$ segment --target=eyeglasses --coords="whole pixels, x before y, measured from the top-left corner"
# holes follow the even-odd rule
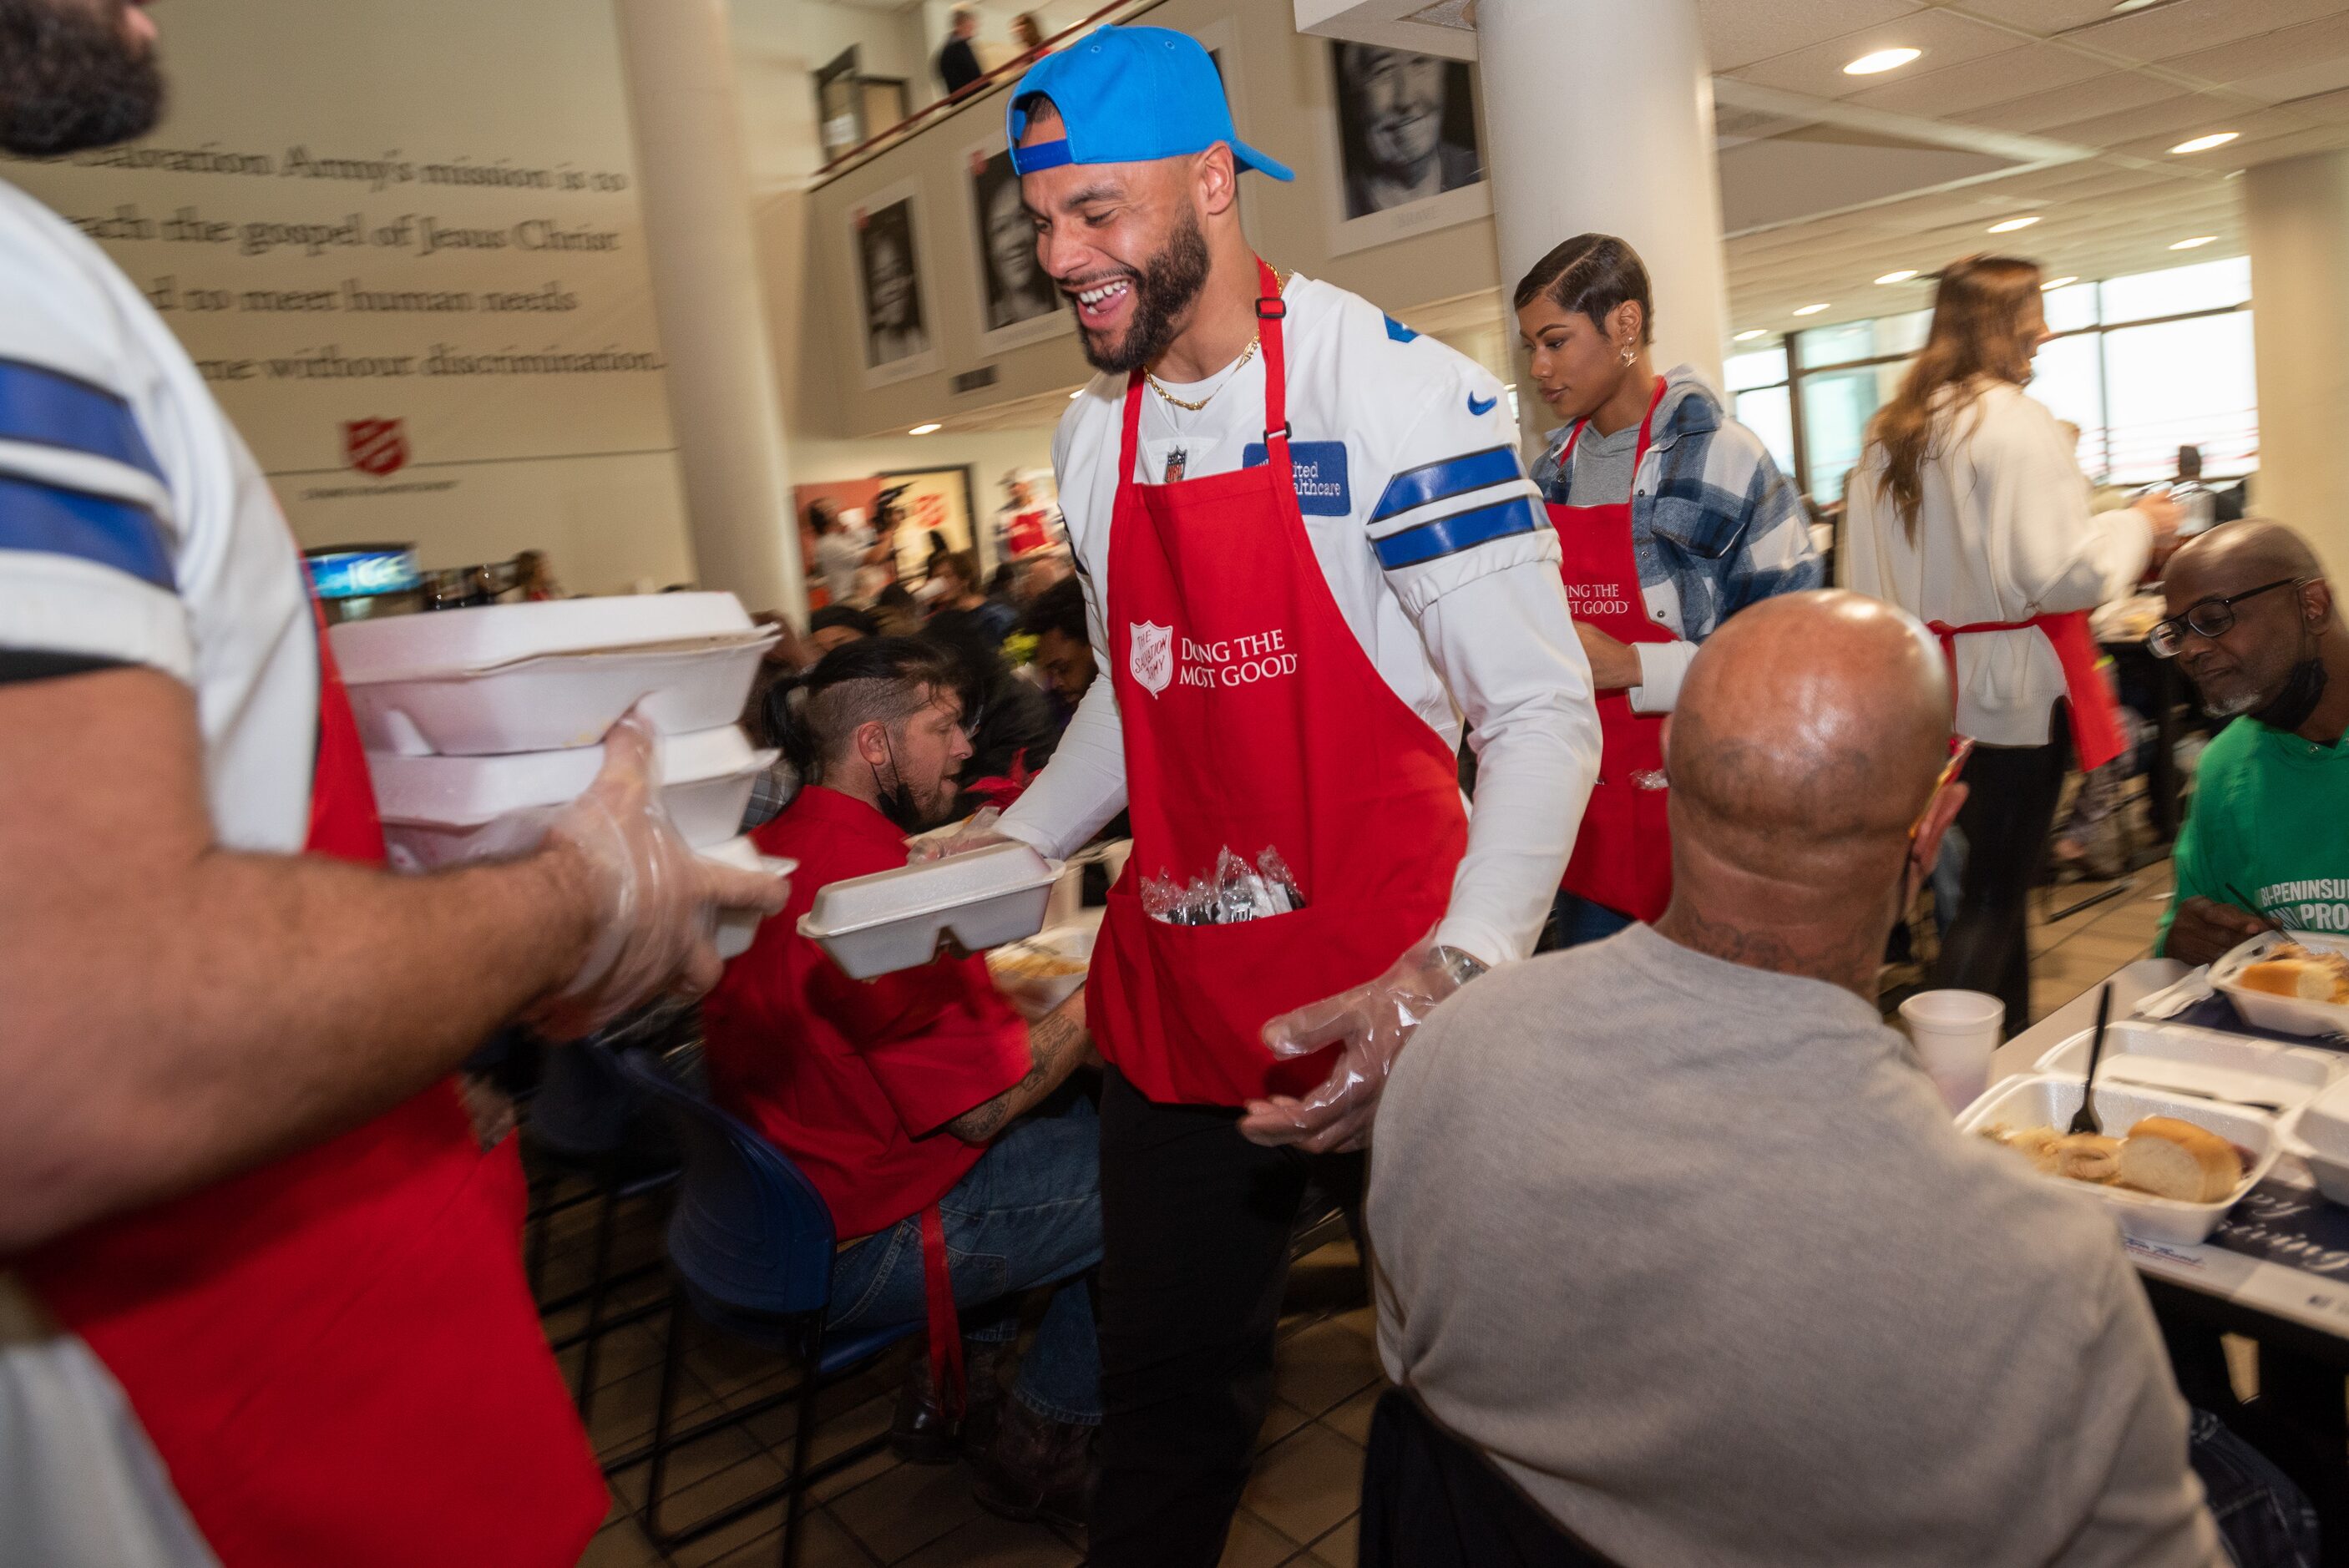
[[[2287,577],[2230,596],[2207,598],[2197,602],[2182,614],[2158,622],[2146,637],[2147,647],[2154,655],[2165,659],[2174,658],[2181,651],[2188,630],[2209,639],[2218,638],[2235,626],[2237,616],[2232,605],[2282,586],[2299,586],[2309,579]]]

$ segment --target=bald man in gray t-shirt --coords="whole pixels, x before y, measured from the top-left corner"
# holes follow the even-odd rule
[[[1958,791],[1934,789],[1951,706],[1937,649],[1900,612],[1847,593],[1800,593],[1765,601],[1723,626],[1693,661],[1670,736],[1675,900],[1657,925],[1495,972],[1442,1006],[1399,1057],[1375,1125],[1368,1212],[1387,1369],[1568,1529],[1617,1563],[1640,1565],[2223,1568],[2226,1560],[2188,1460],[2187,1418],[2148,1307],[2110,1222],[2089,1197],[2056,1191],[2012,1153],[1961,1137],[1872,1001],[1884,934],[1957,809]]]

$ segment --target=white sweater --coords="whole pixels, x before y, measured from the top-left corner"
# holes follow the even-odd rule
[[[2013,384],[1996,383],[1955,420],[1941,417],[1922,474],[1922,491],[1914,543],[1880,485],[1886,453],[1871,440],[1852,477],[1838,575],[1844,585],[1949,625],[2028,620],[2038,614],[2091,609],[2128,593],[2145,572],[2153,542],[2150,523],[2135,509],[2092,515],[2077,462],[2050,411]],[[1959,639],[1957,729],[1984,744],[2033,747],[2048,742],[2051,706],[2066,693],[2061,668],[2046,638],[2037,631],[1976,634]]]

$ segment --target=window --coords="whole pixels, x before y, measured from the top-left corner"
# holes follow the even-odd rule
[[[2044,295],[2051,340],[2038,351],[2030,394],[2082,429],[2078,453],[2083,470],[2102,483],[2139,484],[2172,476],[2179,445],[2200,446],[2207,476],[2228,479],[2247,472],[2256,463],[2257,421],[2248,259],[2238,256],[2125,277],[2069,284]],[[1858,459],[1868,422],[1896,388],[1930,326],[1927,310],[1804,330],[1774,349],[1731,356],[1724,371],[1740,418],[1756,430],[1815,505],[1839,500],[1846,474]]]

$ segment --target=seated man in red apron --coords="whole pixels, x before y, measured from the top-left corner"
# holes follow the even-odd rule
[[[1239,229],[1238,171],[1288,172],[1237,139],[1215,65],[1197,42],[1167,29],[1106,27],[1035,67],[1011,94],[1009,132],[1044,269],[1074,304],[1083,348],[1102,374],[1071,407],[1055,441],[1060,494],[1105,674],[1086,694],[1059,751],[1000,829],[1062,854],[1130,805],[1134,852],[1110,904],[1088,991],[1088,1016],[1110,1065],[1102,1108],[1103,1468],[1088,1542],[1099,1568],[1216,1563],[1268,1402],[1281,1283],[1312,1155],[1361,1148],[1387,1066],[1420,1015],[1468,977],[1527,953],[1553,895],[1596,765],[1599,736],[1587,665],[1563,599],[1557,543],[1519,462],[1507,393],[1484,369],[1330,284],[1275,275]],[[1459,792],[1454,757],[1463,717],[1481,762],[1473,824]]]
[[[648,789],[647,733],[616,728],[604,774],[537,851],[513,863],[407,879],[388,875],[357,731],[305,591],[303,563],[260,469],[142,293],[69,223],[0,182],[0,1559],[53,1568],[416,1568],[421,1563],[574,1564],[607,1509],[596,1465],[542,1334],[518,1258],[524,1185],[512,1140],[482,1151],[448,1076],[495,1027],[529,1009],[553,1029],[576,1032],[664,990],[706,988],[719,970],[707,934],[713,903],[778,908],[781,883],[698,861]],[[0,48],[0,149],[45,157],[144,134],[160,97],[145,10],[79,0],[29,0],[37,25]]]
[[[854,980],[795,926],[823,885],[904,865],[905,835],[936,821],[956,799],[955,773],[971,755],[951,656],[920,640],[855,641],[826,655],[782,704],[780,740],[808,787],[754,838],[764,853],[797,859],[794,901],[731,964],[704,1008],[712,1093],[792,1158],[826,1200],[842,1245],[833,1266],[830,1327],[849,1334],[927,1319],[932,1354],[902,1391],[892,1440],[905,1458],[944,1463],[963,1445],[979,1470],[978,1501],[999,1513],[1081,1524],[1099,1415],[1099,1366],[1088,1279],[1100,1253],[1097,1128],[1089,1101],[1057,1090],[1090,1053],[1079,995],[1029,1025],[993,987],[984,958],[944,959],[867,982]],[[1019,1295],[1057,1285],[1008,1403],[999,1381],[1019,1329]],[[957,1305],[973,1309],[969,1357],[956,1329]]]

